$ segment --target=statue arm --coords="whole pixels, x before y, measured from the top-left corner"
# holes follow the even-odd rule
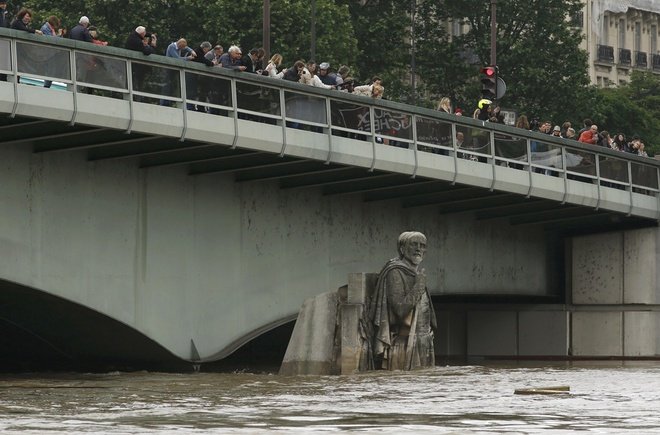
[[[406,318],[413,309],[420,299],[425,290],[425,276],[422,274],[418,274],[412,287],[407,283],[402,273],[397,270],[390,270],[386,276],[387,298],[392,312],[396,317],[399,322]]]

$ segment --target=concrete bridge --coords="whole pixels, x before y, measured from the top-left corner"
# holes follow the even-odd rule
[[[9,369],[47,365],[140,368],[178,368],[221,360],[255,338],[293,320],[304,298],[345,285],[349,272],[376,272],[396,251],[396,238],[403,230],[418,229],[430,238],[426,268],[441,326],[436,347],[439,357],[593,358],[658,356],[657,221],[660,215],[658,161],[388,101],[379,101],[263,77],[106,47],[0,29],[0,72],[8,77],[0,83],[0,262],[0,358]],[[45,79],[56,83],[51,89],[32,85]]]

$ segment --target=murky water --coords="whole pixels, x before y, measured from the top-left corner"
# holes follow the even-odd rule
[[[601,433],[660,433],[660,363],[610,364],[577,366],[450,366],[409,373],[379,373],[333,377],[284,377],[266,374],[187,374],[131,373],[0,376],[0,434],[85,434],[228,433],[354,432],[369,433],[568,433],[578,431]],[[550,385],[569,385],[572,393],[565,395],[513,395],[514,389]]]

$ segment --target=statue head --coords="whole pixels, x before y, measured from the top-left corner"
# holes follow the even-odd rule
[[[398,240],[398,249],[400,258],[415,268],[422,262],[426,251],[426,246],[427,240],[425,235],[420,232],[411,231],[401,233]]]

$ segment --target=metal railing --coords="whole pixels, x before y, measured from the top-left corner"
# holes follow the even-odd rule
[[[660,54],[653,54],[652,57],[652,67],[654,71],[660,71]]]
[[[530,192],[533,176],[563,177],[565,186],[569,180],[598,186],[599,201],[602,188],[629,191],[631,208],[634,194],[660,198],[660,161],[542,134],[388,101],[377,100],[256,75],[175,60],[156,55],[147,56],[115,47],[97,47],[92,44],[27,34],[0,28],[0,70],[14,86],[14,108],[9,117],[16,113],[19,86],[31,86],[18,81],[18,77],[57,82],[66,89],[49,91],[74,93],[74,112],[71,123],[76,119],[76,96],[82,93],[127,101],[132,115],[143,104],[169,105],[182,112],[184,127],[181,140],[186,138],[186,120],[191,116],[219,116],[233,119],[234,126],[245,120],[281,127],[283,140],[281,155],[286,154],[288,129],[302,129],[326,138],[329,162],[334,140],[352,139],[357,147],[362,143],[371,149],[373,170],[379,146],[403,148],[414,154],[414,177],[420,164],[428,165],[435,158],[453,158],[457,174],[459,163],[491,166],[494,184],[497,167],[529,173]]]
[[[631,51],[630,49],[625,49],[621,48],[620,50],[619,48],[619,65],[626,66],[630,66],[632,62],[632,58]]]
[[[646,52],[636,51],[634,52],[635,60],[635,67],[640,68],[647,68],[648,66],[648,56]]]
[[[602,45],[597,45],[597,60],[601,62],[610,63],[614,63],[614,49],[612,46]]]

